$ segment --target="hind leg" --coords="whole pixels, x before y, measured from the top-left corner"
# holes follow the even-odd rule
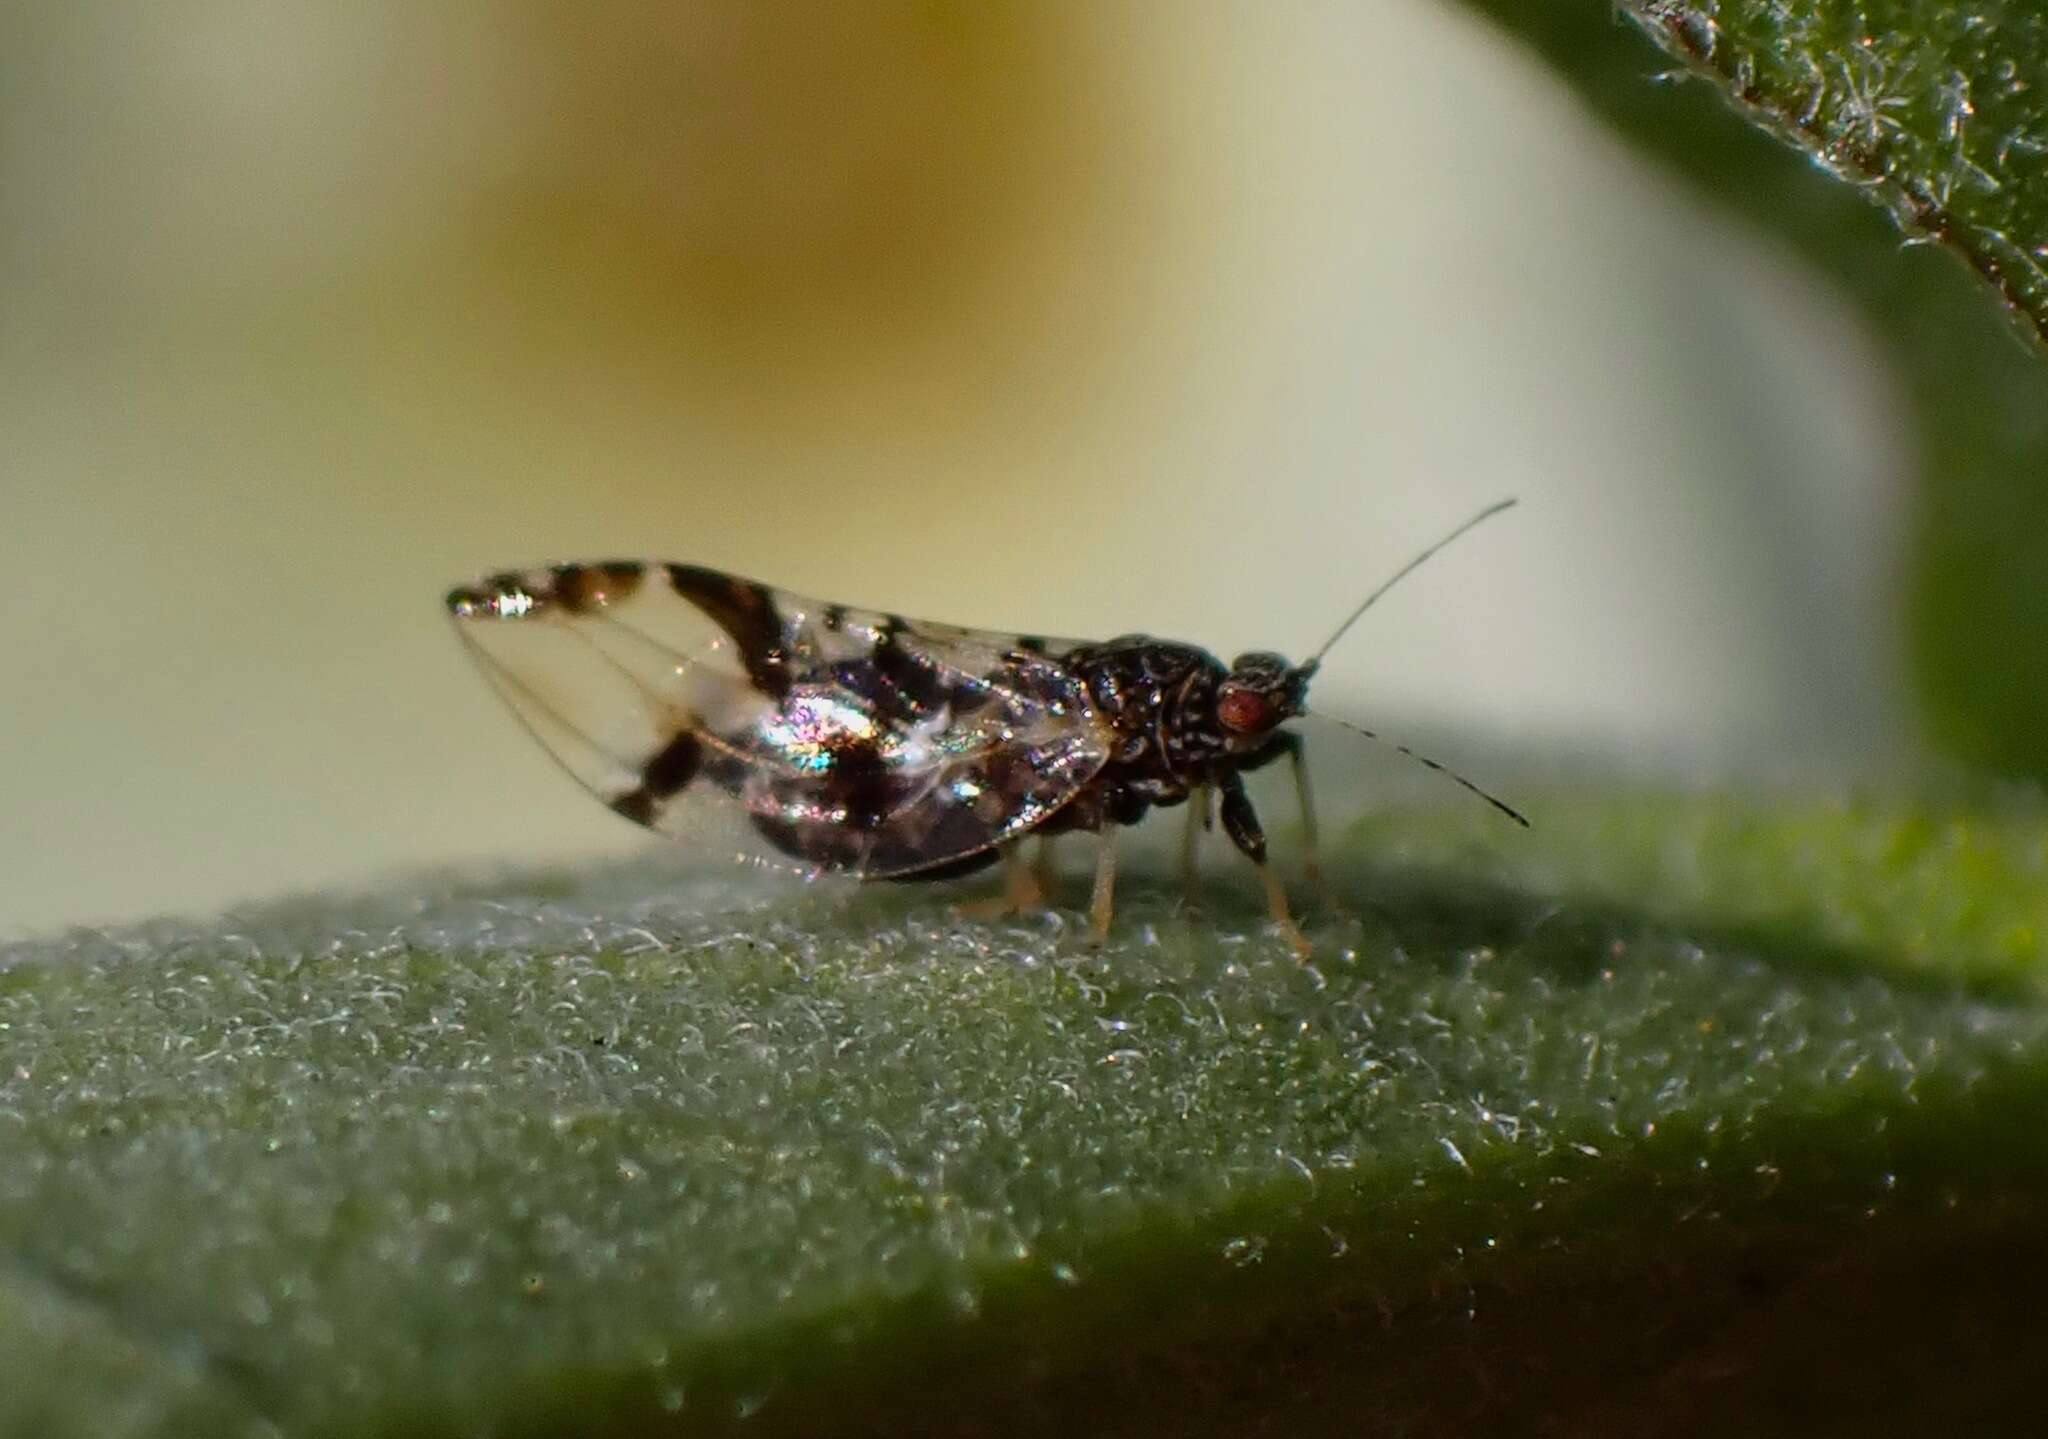
[[[1011,844],[1003,850],[1004,890],[1002,894],[965,902],[957,908],[962,917],[983,920],[1000,918],[1013,914],[1032,913],[1046,908],[1046,893],[1040,878],[1040,871],[1024,861],[1021,844]]]
[[[1042,898],[1049,897],[1056,886],[1057,873],[1054,861],[1054,838],[1048,834],[1039,838],[1033,867],[1033,873]]]

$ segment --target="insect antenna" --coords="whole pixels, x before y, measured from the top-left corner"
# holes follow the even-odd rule
[[[1423,550],[1372,591],[1342,623],[1323,645],[1310,656],[1302,668],[1313,670],[1321,659],[1368,609],[1401,580],[1443,549],[1485,520],[1515,505],[1516,498],[1511,497],[1496,502],[1469,518],[1440,539]]]
[[[1449,767],[1406,746],[1366,728],[1317,712],[1318,718],[1390,747],[1419,764],[1450,779],[1525,828],[1530,828],[1530,822],[1521,812]]]

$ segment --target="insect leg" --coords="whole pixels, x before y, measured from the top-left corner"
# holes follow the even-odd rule
[[[1028,913],[1044,908],[1046,897],[1035,870],[1025,863],[1020,844],[1011,844],[1003,850],[1004,894],[966,902],[959,906],[959,914],[969,919],[996,919],[1015,913]]]
[[[1053,862],[1054,854],[1054,836],[1041,834],[1038,843],[1033,871],[1042,898],[1049,897],[1056,885],[1057,872]]]
[[[1324,884],[1320,853],[1319,833],[1309,774],[1305,756],[1305,741],[1301,735],[1290,731],[1285,733],[1286,748],[1289,755],[1303,830],[1306,853],[1306,874],[1311,883],[1320,887]]]
[[[1242,777],[1233,772],[1218,782],[1222,797],[1221,817],[1226,832],[1234,843],[1255,865],[1265,888],[1271,916],[1300,956],[1305,959],[1312,953],[1311,946],[1292,918],[1284,887],[1266,862],[1266,840],[1255,811],[1245,790]]]
[[[1202,832],[1213,825],[1214,795],[1211,787],[1205,784],[1195,787],[1189,798],[1180,854],[1180,869],[1183,883],[1190,891],[1194,888],[1197,876],[1198,847]]]
[[[1097,833],[1098,850],[1090,912],[1093,935],[1097,944],[1107,939],[1113,912],[1113,896],[1115,873],[1115,828],[1105,825]]]
[[[1330,908],[1341,909],[1336,893],[1328,883],[1321,864],[1319,831],[1306,758],[1306,738],[1297,732],[1283,730],[1273,735],[1267,744],[1239,766],[1241,771],[1260,768],[1284,755],[1289,760],[1302,824],[1306,854],[1305,875],[1309,882],[1317,888]]]

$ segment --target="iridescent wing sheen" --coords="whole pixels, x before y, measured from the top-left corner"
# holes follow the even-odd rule
[[[1056,660],[1072,644],[979,632],[815,601],[716,571],[660,562],[615,561],[500,574],[451,592],[446,601],[463,641],[520,719],[572,776],[624,817],[676,838],[706,838],[730,821],[798,868],[886,879],[962,867],[1038,825],[1077,794],[1108,759],[1112,740],[1083,683]]]

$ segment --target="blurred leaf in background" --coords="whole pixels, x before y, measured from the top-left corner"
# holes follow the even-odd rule
[[[1473,7],[1537,49],[1619,131],[1741,214],[1787,239],[1832,284],[1853,295],[1906,389],[1915,477],[1911,535],[1896,613],[1931,736],[1954,755],[2011,774],[2048,777],[2048,586],[2041,583],[2041,546],[2048,533],[2048,96],[2048,15],[2035,3],[1843,3],[1839,0],[1527,5],[1476,0]],[[1640,30],[1663,47],[1697,84],[1648,85]],[[1958,270],[1973,271],[1984,287],[1973,295]],[[1613,23],[1616,9],[1635,21],[1635,29]]]

